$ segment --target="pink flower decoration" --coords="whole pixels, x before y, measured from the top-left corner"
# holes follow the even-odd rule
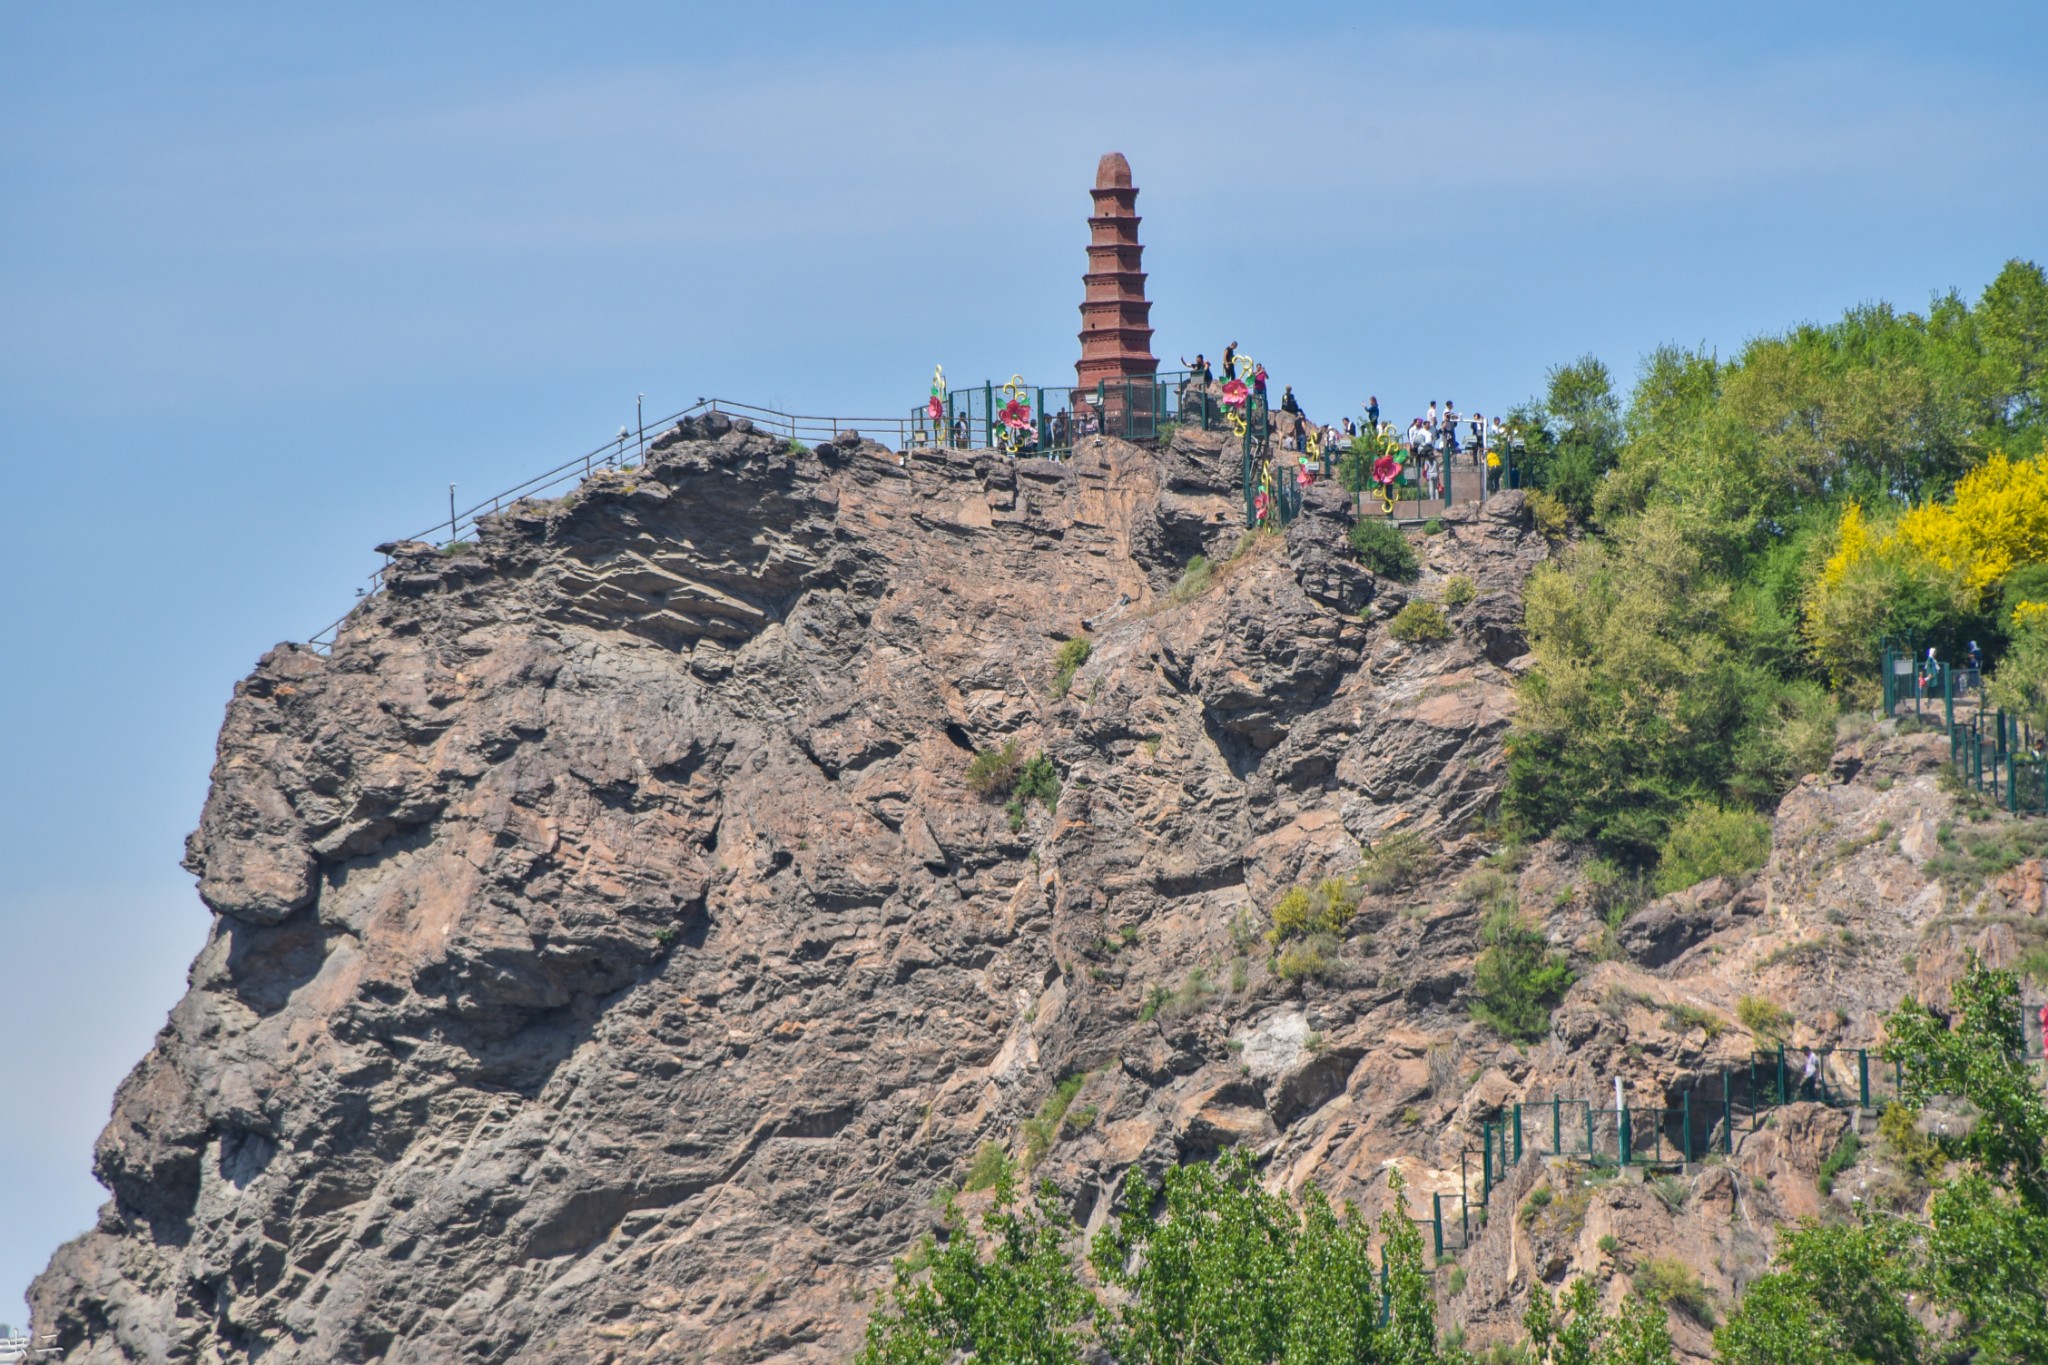
[[[929,416],[933,421],[941,420],[944,410],[939,398],[934,394],[929,400],[926,409]]]
[[[1306,488],[1312,484],[1313,476],[1308,466],[1297,464],[1296,469],[1297,479],[1300,486]]]
[[[1243,405],[1249,396],[1249,388],[1243,381],[1232,379],[1223,384],[1222,401],[1225,405],[1235,407]]]
[[[1010,400],[999,413],[999,420],[1008,428],[1014,431],[1028,428],[1032,423],[1031,407],[1019,400]]]
[[[1373,464],[1372,475],[1374,481],[1383,484],[1390,484],[1400,475],[1400,463],[1391,456],[1382,456]]]

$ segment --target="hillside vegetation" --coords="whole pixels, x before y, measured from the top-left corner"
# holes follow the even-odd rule
[[[1978,640],[2011,705],[2048,710],[2048,454],[2048,279],[2037,264],[2011,261],[1973,305],[1950,292],[1919,314],[1877,304],[1752,342],[1731,358],[1668,346],[1646,358],[1624,407],[1605,366],[1591,357],[1553,369],[1547,393],[1519,413],[1532,430],[1529,475],[1572,514],[1572,544],[1529,582],[1525,610],[1536,663],[1522,684],[1504,815],[1510,834],[1584,841],[1636,868],[1658,863],[1672,830],[1700,807],[1767,810],[1794,781],[1827,761],[1840,700],[1869,700],[1884,636],[1953,658]]]

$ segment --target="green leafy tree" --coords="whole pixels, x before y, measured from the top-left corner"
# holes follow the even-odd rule
[[[1030,1204],[1018,1210],[1015,1183],[1006,1170],[997,1181],[994,1207],[981,1220],[983,1237],[991,1246],[984,1257],[964,1226],[957,1225],[943,1248],[927,1240],[917,1255],[897,1263],[888,1306],[878,1308],[869,1323],[859,1365],[946,1365],[966,1357],[984,1365],[1079,1365],[1091,1340],[1089,1321],[1095,1305],[1065,1249],[1075,1231],[1050,1183],[1041,1186]]]
[[[1738,1308],[1714,1336],[1723,1365],[1803,1365],[1820,1361],[1870,1362],[1874,1365],[1909,1365],[1922,1359],[1923,1332],[1906,1299],[1921,1278],[1910,1226],[1868,1215],[1862,1222],[1847,1227],[1806,1221],[1781,1239],[1772,1271],[1752,1282]]]
[[[1808,1223],[1783,1239],[1771,1272],[1755,1282],[1715,1340],[1726,1365],[1804,1365],[1807,1361],[1910,1362],[1954,1359],[2006,1365],[2048,1360],[2048,1112],[2025,1057],[2017,980],[1973,961],[1953,990],[1951,1017],[1944,1019],[1909,999],[1886,1020],[1887,1056],[1902,1068],[1901,1103],[1916,1110],[1939,1096],[1963,1101],[1968,1117],[1933,1139],[1955,1174],[1936,1189],[1926,1227],[1866,1211],[1860,1224],[1845,1226]],[[1931,1334],[1915,1311],[1914,1296],[1924,1296],[1935,1327]]]
[[[1529,1304],[1523,1319],[1531,1365],[1668,1365],[1674,1357],[1663,1309],[1641,1299],[1632,1300],[1612,1315],[1601,1310],[1594,1281],[1581,1277],[1555,1299],[1541,1281],[1532,1283]]]
[[[1474,966],[1472,1014],[1514,1041],[1537,1041],[1549,1033],[1552,1009],[1574,982],[1575,974],[1563,954],[1552,951],[1542,931],[1526,921],[1511,902],[1502,903],[1490,910],[1480,932],[1485,947]]]
[[[1250,1155],[1240,1149],[1209,1165],[1186,1165],[1169,1172],[1162,1186],[1134,1197],[1118,1222],[1098,1236],[1090,1257],[1104,1283],[1117,1290],[1120,1302],[1103,1324],[1103,1343],[1119,1365],[1176,1365],[1195,1361],[1229,1365],[1365,1365],[1374,1362],[1426,1365],[1440,1360],[1432,1297],[1420,1240],[1395,1174],[1393,1209],[1380,1221],[1384,1270],[1375,1272],[1366,1225],[1349,1209],[1341,1220],[1313,1187],[1303,1195],[1299,1212],[1286,1197],[1260,1187]]]
[[[1527,447],[1524,459],[1524,481],[1557,497],[1582,521],[1592,515],[1599,484],[1617,462],[1623,439],[1621,408],[1607,365],[1589,354],[1569,363],[1551,367],[1543,399],[1515,408],[1509,420],[1522,431]]]

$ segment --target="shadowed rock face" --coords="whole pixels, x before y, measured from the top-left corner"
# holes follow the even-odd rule
[[[1423,543],[1430,573],[1471,572],[1482,593],[1446,646],[1401,647],[1374,622],[1397,601],[1342,553],[1343,509],[1318,501],[1288,536],[1241,540],[1231,458],[1197,433],[1158,453],[1094,439],[1067,465],[944,454],[896,460],[853,439],[803,452],[718,418],[664,436],[643,469],[599,474],[564,502],[513,507],[457,555],[406,543],[328,657],[280,645],[235,689],[189,866],[217,920],[158,1043],[121,1087],[95,1165],[112,1194],[96,1229],[60,1250],[33,1292],[36,1331],[55,1334],[65,1360],[449,1361],[842,1358],[856,1344],[867,1297],[931,1220],[931,1195],[990,1140],[1022,1151],[1018,1129],[1061,1075],[1086,1071],[1079,1128],[1042,1165],[1098,1221],[1123,1174],[1246,1140],[1275,1143],[1284,1176],[1371,1201],[1383,1160],[1424,1146],[1400,1114],[1437,1030],[1457,1028],[1477,912],[1452,899],[1424,914],[1370,901],[1327,982],[1281,982],[1244,934],[1287,885],[1349,868],[1388,829],[1420,830],[1454,862],[1470,853],[1463,829],[1499,791],[1522,576],[1545,554],[1513,494]],[[1020,826],[964,785],[970,753],[1008,742],[1052,756],[1065,784],[1055,815],[1032,803]],[[1063,699],[1050,696],[1054,649],[1085,629],[1095,648]],[[1218,561],[1207,590],[1180,601],[1169,591],[1193,552]],[[1178,997],[1140,1021],[1157,987]]]

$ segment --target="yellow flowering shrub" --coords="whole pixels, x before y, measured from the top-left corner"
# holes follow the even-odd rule
[[[2048,450],[2039,455],[2017,462],[1998,452],[1959,480],[1949,500],[1915,506],[1887,526],[1873,523],[1854,502],[1844,510],[1834,530],[1832,549],[1804,596],[1802,629],[1810,654],[1827,667],[1838,686],[1868,671],[1874,641],[1902,621],[1924,620],[1946,607],[1957,616],[1978,611],[1987,592],[2019,566],[2048,562]]]

